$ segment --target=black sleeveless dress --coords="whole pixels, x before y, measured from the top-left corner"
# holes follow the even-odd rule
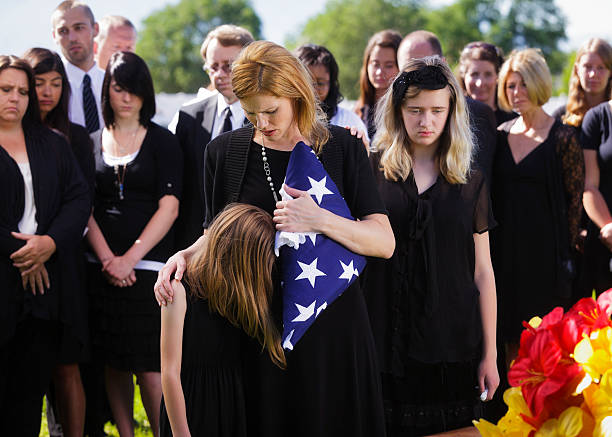
[[[188,297],[183,334],[183,347],[181,369],[181,380],[185,401],[188,425],[192,436],[229,437],[237,437],[246,436],[246,416],[241,364],[241,338],[246,336],[241,329],[234,327],[226,319],[210,311],[207,300]],[[173,436],[164,402],[162,401],[160,421],[161,436]]]

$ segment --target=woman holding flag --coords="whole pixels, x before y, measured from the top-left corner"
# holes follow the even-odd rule
[[[280,274],[276,276],[271,308],[276,320],[294,323],[309,322],[309,328],[283,333],[283,344],[287,357],[286,371],[276,367],[257,341],[245,337],[239,345],[243,360],[247,429],[255,435],[334,436],[341,435],[362,436],[385,435],[379,375],[372,336],[364,300],[356,278],[361,273],[359,255],[388,258],[393,254],[395,241],[362,144],[343,128],[324,125],[324,115],[318,105],[308,71],[289,51],[271,42],[261,41],[247,46],[233,65],[232,85],[252,125],[220,136],[207,146],[205,156],[206,228],[227,204],[236,201],[257,206],[271,214],[281,238],[293,245],[281,248]],[[172,300],[171,278],[181,279],[187,263],[207,238],[205,234],[190,247],[174,255],[160,272],[154,291],[161,306]],[[288,302],[289,289],[294,283],[304,286],[313,302]],[[283,254],[304,248],[308,252],[291,267]],[[330,294],[327,285],[333,280],[341,284]],[[283,183],[287,174],[287,182],[294,181],[299,190]],[[344,257],[348,252],[355,257],[354,264]],[[327,208],[327,200],[341,206]],[[342,253],[333,261],[330,254]],[[306,172],[301,179],[294,175]],[[297,276],[286,276],[294,270]]]
[[[381,367],[388,435],[427,435],[471,425],[471,420],[479,417],[480,400],[491,400],[499,382],[496,361],[496,308],[495,285],[489,250],[488,230],[495,225],[490,208],[488,190],[481,171],[471,168],[472,144],[464,98],[458,84],[447,64],[437,56],[411,60],[381,100],[374,143],[378,151],[371,156],[378,187],[385,203],[396,239],[396,252],[390,260],[372,260],[366,273],[364,287]]]

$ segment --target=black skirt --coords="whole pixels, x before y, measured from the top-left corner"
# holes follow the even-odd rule
[[[160,309],[154,297],[153,288],[157,275],[156,271],[136,270],[136,283],[130,287],[122,288],[111,286],[103,276],[99,264],[90,263],[88,267],[90,287],[90,320],[94,353],[105,364],[118,370],[134,372],[149,371],[160,372]]]

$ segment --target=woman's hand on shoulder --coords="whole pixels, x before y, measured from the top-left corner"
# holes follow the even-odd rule
[[[321,232],[321,225],[327,211],[317,205],[308,192],[295,189],[285,185],[283,187],[286,193],[293,197],[293,199],[280,201],[276,203],[273,220],[278,231],[297,232],[301,233],[312,232]]]
[[[358,128],[359,127],[351,126],[345,126],[345,129],[349,130],[351,134],[359,139],[361,139],[364,145],[366,151],[369,156],[370,150],[370,142],[367,137],[367,136],[363,130]]]
[[[154,287],[155,298],[160,306],[164,306],[173,301],[174,293],[172,282],[175,279],[180,281],[182,279],[186,269],[187,261],[183,251],[179,251],[170,257],[162,269],[158,273],[158,277]]]

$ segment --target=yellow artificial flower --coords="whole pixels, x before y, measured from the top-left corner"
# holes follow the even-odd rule
[[[595,382],[599,382],[600,378],[608,369],[612,368],[612,327],[608,327],[592,332],[590,337],[583,338],[576,346],[574,350],[574,358],[591,377]]]
[[[612,437],[612,416],[607,416],[602,421],[598,423],[593,433],[593,437]]]
[[[473,421],[474,424],[483,437],[496,437],[500,436],[511,437],[528,437],[530,433],[535,430],[531,425],[523,421],[521,414],[531,417],[529,409],[523,397],[519,387],[511,387],[504,392],[503,398],[508,408],[505,416],[500,419],[497,425],[492,424],[483,419],[480,421]]]
[[[578,436],[583,426],[583,411],[577,407],[570,407],[560,414],[559,419],[550,419],[545,422],[535,434],[535,437],[574,437]]]
[[[498,427],[484,419],[479,420],[473,420],[473,425],[477,428],[479,432],[482,437],[503,437],[504,435]]]
[[[528,323],[532,328],[536,329],[540,326],[542,322],[542,318],[538,317],[539,316],[535,316],[531,318]]]
[[[593,385],[584,392],[585,401],[590,411],[594,418],[596,423],[602,422],[605,418],[612,417],[612,368],[605,372],[598,385]]]

